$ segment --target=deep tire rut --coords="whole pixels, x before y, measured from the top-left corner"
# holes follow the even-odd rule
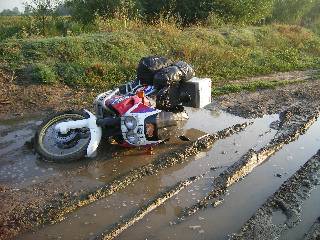
[[[62,221],[66,216],[68,214],[82,207],[86,206],[111,195],[131,185],[146,176],[150,176],[170,167],[190,161],[191,157],[213,146],[216,141],[223,139],[240,132],[252,123],[244,123],[242,124],[237,124],[211,135],[205,135],[197,140],[173,152],[161,156],[149,164],[133,169],[126,173],[117,177],[106,185],[97,188],[85,193],[71,193],[67,195],[60,196],[46,203],[45,206],[34,206],[23,212],[13,212],[12,215],[7,218],[8,219],[0,228],[0,230],[5,232],[14,229],[16,233],[32,229],[45,224],[53,224]]]
[[[316,186],[320,184],[320,149],[317,154],[316,154],[309,160],[292,176],[267,200],[261,208],[257,210],[255,214],[244,224],[239,232],[231,236],[230,239],[238,240],[243,239],[278,239],[284,231],[292,228],[298,224],[301,220],[301,207],[304,201],[305,201],[309,198],[312,191]],[[285,216],[285,221],[277,223],[273,221],[273,219],[275,212],[279,212]],[[317,239],[311,236],[320,238],[319,231],[317,234],[317,224],[315,224],[315,229],[311,229],[309,236],[305,239]]]
[[[251,149],[238,161],[221,173],[218,177],[214,179],[213,186],[213,190],[191,207],[184,209],[178,221],[184,220],[185,217],[193,215],[201,209],[207,208],[210,204],[214,207],[222,203],[222,197],[226,194],[228,187],[239,181],[250,173],[255,168],[261,164],[274,154],[284,147],[285,145],[298,139],[300,135],[305,133],[310,128],[312,124],[316,122],[319,116],[319,110],[315,111],[295,106],[290,109],[280,114],[280,121],[278,124],[280,128],[275,136],[268,145],[257,151]]]

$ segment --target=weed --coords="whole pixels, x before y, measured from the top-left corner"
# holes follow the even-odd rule
[[[32,66],[34,67],[31,70],[32,78],[39,83],[48,84],[52,84],[57,83],[58,79],[58,78],[55,71],[49,66],[41,63],[38,63]]]

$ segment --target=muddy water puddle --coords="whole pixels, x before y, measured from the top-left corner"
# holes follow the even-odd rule
[[[188,203],[190,206],[190,200],[195,202],[199,195],[199,189],[193,187],[177,196],[180,201],[176,199],[171,200],[164,206],[166,214],[160,218],[157,215],[156,211],[138,224],[121,235],[119,239],[153,239],[227,239],[230,233],[237,232],[240,228],[266,200],[271,195],[279,188],[281,184],[303,165],[310,157],[316,153],[320,145],[320,139],[318,134],[320,131],[320,120],[311,127],[307,133],[299,138],[299,140],[290,144],[270,158],[267,162],[258,167],[244,179],[230,188],[222,203],[215,208],[211,207],[195,215],[176,225],[170,226],[170,222],[174,222],[177,218],[175,208],[183,206],[184,199],[189,199]],[[315,221],[314,215],[319,213],[308,214],[307,211],[304,216],[311,222]],[[201,187],[205,187],[203,190],[210,188],[210,180],[203,182]],[[316,204],[314,200],[307,205],[312,209],[312,205]],[[297,239],[294,234],[290,234],[291,238],[283,238],[286,239]],[[313,192],[314,199],[318,199],[320,196]],[[190,194],[190,189],[197,193],[197,195]]]
[[[206,152],[202,152],[187,163],[172,167],[154,175],[146,177],[123,190],[97,202],[68,215],[67,219],[58,224],[44,227],[33,232],[22,235],[19,239],[87,239],[104,230],[109,226],[118,221],[131,212],[137,209],[148,200],[153,198],[160,192],[164,191],[178,181],[183,180],[191,176],[205,174],[204,178],[182,191],[175,197],[149,215],[140,223],[120,235],[120,239],[165,239],[169,238],[176,239],[183,237],[187,239],[192,236],[203,237],[211,234],[209,230],[198,229],[198,224],[181,224],[170,228],[170,222],[174,222],[183,208],[189,206],[205,195],[211,187],[212,179],[240,158],[250,148],[259,149],[272,139],[276,131],[269,128],[270,123],[278,119],[277,114],[259,119],[251,120],[255,123],[248,127],[245,131],[215,143],[214,147]],[[88,179],[92,181],[96,180],[98,184],[108,181],[119,174],[126,172],[133,168],[146,164],[159,155],[183,143],[174,142],[157,147],[155,156],[140,155],[134,150],[131,156],[118,155],[115,159],[108,150],[102,149],[97,158],[86,163],[78,164],[82,170],[73,177]],[[184,128],[189,130],[190,136],[196,137],[202,134],[216,132],[237,123],[241,123],[248,120],[219,111],[197,110],[189,110],[190,118]],[[60,174],[62,170],[55,167],[54,171]],[[77,168],[72,165],[67,165],[67,168]],[[202,216],[197,216],[198,220],[203,221]],[[210,217],[205,221],[213,221]]]
[[[28,144],[33,137],[37,128],[41,123],[41,116],[34,116],[34,117],[26,119],[0,121],[0,183],[13,187],[26,187],[30,185],[40,183],[52,177],[81,179],[83,181],[87,181],[91,186],[101,184],[106,182],[118,175],[127,172],[131,169],[149,163],[160,154],[164,152],[184,144],[180,139],[180,142],[176,139],[165,145],[161,145],[154,149],[154,155],[145,154],[145,150],[135,149],[124,149],[114,145],[106,144],[100,147],[98,156],[94,159],[85,159],[79,162],[64,164],[57,164],[41,161]],[[186,135],[192,140],[206,133],[199,130],[190,128],[192,129],[186,129]]]
[[[41,122],[37,120],[32,119],[20,119],[22,120],[6,121],[0,121],[0,183],[10,184],[15,183],[21,184],[27,181],[29,177],[31,182],[36,182],[36,179],[43,175],[47,172],[48,174],[53,171],[53,167],[44,168],[40,169],[39,165],[40,163],[36,161],[36,158],[32,151],[29,150],[25,145],[26,142],[31,140],[37,127]],[[37,119],[37,116],[34,118]]]
[[[315,123],[307,133],[294,142],[285,147],[256,169],[240,182],[230,187],[227,195],[221,203],[215,208],[210,207],[178,224],[174,224],[184,207],[190,206],[206,195],[210,191],[213,179],[228,167],[234,163],[251,148],[257,150],[266,145],[274,136],[277,131],[270,128],[270,124],[278,119],[278,115],[266,116],[262,118],[249,120],[234,116],[217,110],[198,110],[188,109],[190,118],[184,127],[186,134],[191,140],[195,140],[202,135],[219,131],[232,125],[249,121],[254,121],[245,131],[216,142],[212,149],[200,153],[184,164],[179,164],[144,178],[107,198],[98,201],[69,214],[65,220],[57,224],[43,227],[22,235],[17,239],[88,239],[92,238],[140,207],[145,203],[181,180],[185,180],[189,177],[204,174],[204,177],[184,190],[148,215],[141,221],[120,235],[118,239],[226,239],[229,234],[238,230],[273,192],[317,151],[320,145],[320,122]],[[154,155],[145,155],[142,150],[135,150],[122,149],[112,145],[103,146],[99,151],[97,158],[70,164],[57,164],[41,162],[32,151],[25,146],[25,142],[31,139],[37,126],[41,123],[38,116],[33,119],[28,119],[15,122],[0,122],[0,183],[16,188],[28,187],[57,175],[63,183],[64,178],[71,180],[75,186],[69,188],[76,189],[80,187],[87,188],[103,185],[118,176],[138,167],[149,163],[160,155],[181,146],[186,143],[177,139],[156,147]]]
[[[310,128],[306,135],[301,136],[297,141],[288,145],[273,156],[265,163],[258,167],[240,182],[230,187],[226,197],[224,197],[224,202],[216,208],[209,208],[200,212],[191,218],[174,228],[168,227],[171,239],[175,239],[174,235],[188,231],[186,239],[227,239],[230,233],[237,232],[240,228],[255,212],[266,200],[270,196],[279,188],[282,183],[286,180],[296,171],[312,156],[319,150],[320,140],[317,133],[320,131],[320,120],[315,125]],[[202,226],[196,231],[190,231],[189,226]],[[314,221],[314,217],[306,215],[306,217]],[[280,217],[279,221],[284,220]],[[297,238],[287,238],[290,239],[299,239]],[[159,233],[163,232],[162,229]]]
[[[154,155],[145,154],[145,150],[135,149],[123,149],[116,146],[104,144],[100,149],[98,157],[94,159],[84,160],[77,163],[67,164],[54,164],[41,161],[25,143],[31,140],[34,135],[37,126],[41,124],[41,116],[35,116],[30,118],[26,119],[0,121],[0,183],[13,186],[20,187],[38,183],[54,176],[62,178],[71,176],[81,178],[83,181],[94,182],[98,185],[107,182],[122,173],[128,172],[130,169],[144,165],[150,162],[159,155],[186,143],[177,138],[168,143],[157,146],[154,150]],[[184,127],[186,135],[190,140],[194,140],[199,137],[205,134],[214,132],[245,120],[222,112],[215,112],[203,110],[196,111],[189,108],[190,119]]]

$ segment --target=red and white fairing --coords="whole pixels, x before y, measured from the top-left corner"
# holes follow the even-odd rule
[[[152,116],[156,116],[162,111],[153,108],[147,98],[141,98],[136,95],[131,96],[115,96],[109,99],[106,99],[105,104],[106,107],[111,108],[117,112],[121,118],[121,130],[124,141],[121,145],[127,147],[135,147],[144,146],[155,145],[163,141],[162,140],[152,141],[148,140],[146,133],[146,119]],[[125,123],[130,119],[130,125]]]

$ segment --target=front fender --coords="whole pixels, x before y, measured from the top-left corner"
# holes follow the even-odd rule
[[[91,138],[89,144],[87,148],[87,157],[94,157],[97,149],[100,143],[102,136],[102,128],[98,126],[97,127],[96,120],[97,120],[96,116],[89,111],[87,110],[83,110],[89,115],[88,119],[79,120],[75,121],[62,122],[56,125],[55,129],[61,133],[66,134],[69,130],[74,129],[83,128],[85,127],[90,129]]]
[[[87,157],[94,157],[94,156],[99,145],[102,137],[102,128],[98,126],[97,127],[96,121],[97,119],[95,115],[94,115],[90,112],[86,110],[85,110],[90,116],[90,118],[88,120],[88,126],[90,130],[91,137],[90,142],[87,149]]]

